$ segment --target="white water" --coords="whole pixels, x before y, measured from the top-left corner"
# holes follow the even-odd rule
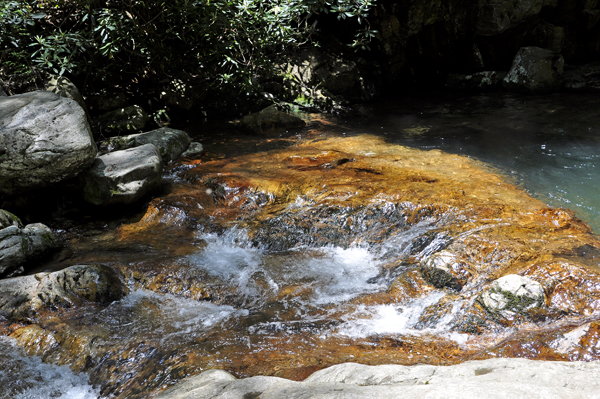
[[[45,364],[38,356],[26,356],[11,338],[0,337],[0,399],[47,399],[51,398],[62,399],[96,399],[100,397],[98,390],[91,385],[87,375],[73,373],[68,367]]]

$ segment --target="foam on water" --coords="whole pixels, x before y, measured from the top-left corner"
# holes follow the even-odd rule
[[[399,305],[387,304],[369,306],[363,305],[345,315],[344,322],[336,328],[334,334],[355,338],[365,338],[371,336],[421,335],[427,333],[445,336],[460,343],[464,343],[468,336],[464,334],[451,333],[448,328],[454,317],[465,304],[459,301],[453,304],[453,309],[437,321],[435,327],[425,328],[416,328],[423,313],[427,308],[439,302],[446,294],[440,291],[434,291],[421,298],[416,299],[403,306]]]
[[[150,291],[140,289],[133,291],[121,300],[113,303],[95,316],[97,321],[111,326],[114,335],[129,335],[133,332],[137,334],[156,335],[161,336],[163,341],[171,339],[181,335],[202,333],[232,318],[247,316],[249,311],[242,309],[237,309],[231,306],[214,304],[209,302],[199,301],[179,297],[169,294],[158,294]]]
[[[11,338],[0,337],[0,398],[39,399],[55,398],[60,399],[95,399],[100,398],[98,390],[90,384],[88,376],[83,373],[77,374],[73,372],[66,366],[59,366],[43,363],[40,357],[32,356],[26,356]]]
[[[371,252],[365,247],[352,247],[347,249],[336,247],[312,248],[300,247],[285,253],[272,253],[252,247],[237,234],[234,241],[230,233],[224,236],[208,235],[202,236],[206,244],[202,250],[188,258],[189,263],[210,275],[221,279],[229,285],[235,286],[243,297],[259,299],[264,293],[257,286],[256,280],[260,279],[271,293],[277,293],[284,287],[300,283],[305,287],[311,287],[312,293],[308,302],[313,306],[346,301],[364,293],[380,290],[383,286],[368,281],[379,274],[380,269]]]

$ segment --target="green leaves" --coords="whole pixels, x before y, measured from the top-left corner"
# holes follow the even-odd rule
[[[375,0],[177,0],[154,2],[135,0],[47,0],[43,2],[31,0],[0,0],[0,57],[21,64],[23,68],[33,66],[61,74],[68,72],[96,79],[134,81],[141,77],[158,82],[172,79],[184,73],[196,76],[214,88],[243,93],[260,91],[259,78],[274,74],[276,65],[284,60],[286,52],[315,39],[316,29],[315,19],[321,13],[333,13],[343,20],[354,20],[363,27],[350,45],[357,48],[366,48],[374,33],[365,22]]]

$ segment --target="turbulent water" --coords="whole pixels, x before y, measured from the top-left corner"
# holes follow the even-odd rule
[[[315,210],[311,201],[300,195],[256,229],[234,224],[212,231],[194,218],[193,231],[184,227],[191,217],[178,208],[161,216],[161,223],[176,225],[176,237],[142,235],[142,243],[115,244],[113,230],[95,235],[75,253],[73,262],[105,262],[117,267],[157,268],[147,274],[155,280],[130,284],[127,296],[103,308],[83,309],[64,325],[50,319],[46,328],[57,330],[69,328],[85,336],[92,334],[98,358],[90,357],[90,375],[73,373],[67,366],[53,366],[49,362],[65,358],[60,352],[47,358],[29,357],[9,339],[0,338],[0,398],[52,398],[147,397],[185,377],[211,367],[226,368],[240,376],[283,369],[279,375],[299,379],[324,365],[357,359],[373,364],[389,361],[411,364],[431,360],[437,363],[463,361],[473,337],[458,328],[460,315],[473,307],[475,290],[480,290],[483,283],[477,279],[465,286],[465,295],[434,287],[411,293],[413,287],[422,288],[415,264],[457,240],[472,236],[475,242],[481,230],[502,228],[493,220],[450,238],[440,230],[456,223],[452,210],[422,212],[411,225],[404,224],[415,204],[394,203],[383,199],[349,209],[332,205]],[[370,110],[368,117],[357,119],[332,118],[319,125],[327,136],[356,136],[365,133],[384,137],[387,142],[422,149],[439,149],[476,158],[549,205],[569,208],[600,232],[600,117],[596,113],[600,103],[594,96],[563,94],[537,98],[495,94],[459,97],[439,95],[385,103]],[[204,141],[216,159],[220,150],[235,155],[252,151],[246,139],[235,138]],[[207,294],[186,295],[185,280],[200,281]],[[476,339],[498,343],[514,328],[499,334],[484,333]],[[126,373],[112,388],[102,385],[103,379],[120,372]],[[284,137],[278,145],[284,147],[301,139],[302,134]],[[559,329],[551,342],[562,342],[573,334]],[[171,181],[182,181],[176,171],[194,168],[189,165],[170,172]],[[491,250],[490,263],[508,255]],[[257,149],[273,140],[253,139]],[[256,197],[254,201],[263,205],[274,199]],[[191,208],[204,209],[197,197]],[[333,166],[355,160],[342,159]],[[171,248],[180,244],[182,251]]]

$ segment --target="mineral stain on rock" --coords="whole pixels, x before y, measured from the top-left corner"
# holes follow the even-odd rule
[[[568,210],[550,208],[472,159],[435,150],[423,151],[389,144],[378,138],[366,136],[301,141],[290,147],[226,159],[209,159],[200,163],[174,163],[170,173],[176,176],[168,193],[151,201],[145,214],[137,221],[123,225],[101,242],[104,252],[94,257],[75,248],[73,262],[103,263],[119,281],[119,293],[97,303],[87,299],[57,306],[63,310],[4,316],[0,330],[16,338],[27,350],[58,364],[69,364],[74,371],[87,371],[92,383],[101,385],[101,394],[122,398],[140,398],[155,394],[182,379],[210,368],[223,368],[239,377],[263,374],[300,380],[329,365],[347,362],[370,364],[453,364],[469,359],[512,355],[537,359],[566,360],[572,358],[599,359],[592,347],[597,340],[600,309],[600,272],[583,252],[596,253],[600,243],[589,227]]]

